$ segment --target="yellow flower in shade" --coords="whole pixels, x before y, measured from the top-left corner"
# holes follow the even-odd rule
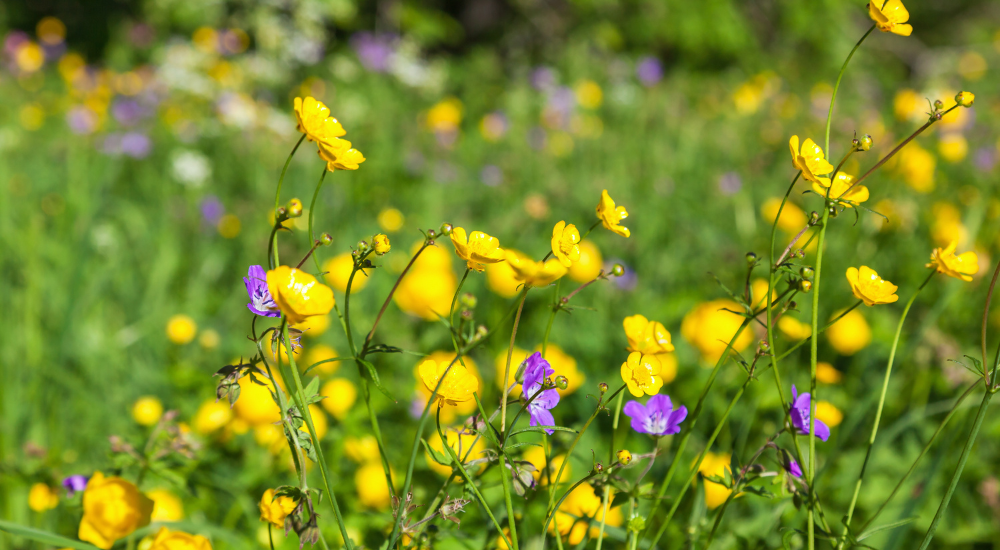
[[[546,351],[545,358],[556,372],[556,376],[561,375],[567,378],[568,384],[566,390],[558,390],[561,395],[568,395],[576,391],[586,380],[586,376],[577,369],[577,360],[568,354],[559,346],[552,343],[548,343]],[[535,351],[541,352],[541,345],[535,346]],[[660,373],[666,383],[667,381],[663,371]]]
[[[811,335],[811,326],[792,317],[786,314],[781,316],[777,324],[779,330],[792,340],[801,340],[807,338]]]
[[[312,275],[298,269],[285,266],[280,266],[275,269],[267,272],[267,283],[269,292],[283,314],[287,317],[290,324],[297,324],[302,322],[308,317],[315,315],[326,315],[333,308],[334,298],[332,290],[318,281]]]
[[[715,362],[727,350],[727,345],[742,323],[742,317],[734,313],[742,310],[742,306],[728,299],[720,299],[699,304],[684,316],[681,327],[682,336],[699,350],[706,361]],[[753,332],[745,329],[733,343],[733,349],[738,352],[744,350],[753,340]]]
[[[95,472],[88,482],[83,497],[83,516],[79,525],[78,536],[81,540],[89,542],[102,549],[110,549],[116,540],[126,537],[137,529],[149,524],[154,502],[140,492],[135,485],[119,477],[105,477],[102,472]]]
[[[730,469],[731,455],[725,454],[718,454],[707,452],[699,468],[699,473],[706,477],[713,476],[724,476],[726,471]],[[705,499],[705,503],[708,509],[714,509],[723,504],[732,492],[732,490],[720,484],[704,479]]]
[[[978,272],[979,268],[977,255],[971,251],[966,252],[959,255],[955,254],[957,243],[953,241],[947,247],[934,249],[931,254],[931,261],[925,266],[935,268],[938,272],[954,278],[960,279],[967,282],[972,280],[972,276]]]
[[[341,124],[335,118],[331,117],[329,108],[321,102],[311,97],[301,98],[296,97],[293,103],[299,131],[306,135],[307,139],[319,143],[330,141],[346,134]]]
[[[853,355],[870,344],[872,337],[871,330],[864,316],[855,308],[849,312],[825,331],[826,338],[830,344],[838,353],[848,356]],[[837,318],[843,311],[838,311],[831,316],[831,320]]]
[[[843,413],[835,406],[831,402],[821,400],[816,403],[816,419],[825,423],[831,428],[840,424],[843,419]]]
[[[387,232],[396,232],[403,226],[405,219],[401,211],[395,208],[385,208],[377,215],[377,221],[381,229]]]
[[[778,220],[777,224],[780,229],[788,233],[794,234],[799,232],[807,223],[808,219],[802,209],[790,201],[786,201],[784,208],[781,209],[781,216]],[[761,213],[764,219],[769,223],[773,224],[778,215],[779,208],[781,208],[781,198],[774,197],[765,201],[761,207]]]
[[[58,494],[53,488],[43,483],[35,483],[30,487],[28,498],[28,505],[30,509],[36,512],[43,512],[55,508],[58,504],[59,499]]]
[[[322,376],[328,376],[334,374],[340,369],[341,360],[329,361],[331,359],[336,359],[338,355],[334,348],[324,344],[313,344],[307,351],[305,360],[301,366],[303,368],[313,368],[310,372]]]
[[[155,489],[147,493],[148,497],[153,500],[154,505],[151,515],[151,521],[160,522],[174,522],[179,521],[184,518],[184,513],[183,504],[180,498],[170,491],[165,489]]]
[[[287,516],[295,510],[297,503],[291,497],[285,496],[275,496],[275,491],[272,489],[267,489],[262,496],[259,503],[260,519],[262,521],[268,522],[278,528],[283,528]]]
[[[871,0],[868,5],[870,18],[874,21],[879,30],[883,32],[889,32],[903,36],[909,36],[912,32],[912,26],[904,23],[909,20],[909,13],[900,0]]]
[[[958,93],[955,97],[956,103],[964,107],[968,108],[972,106],[975,99],[975,95],[971,92],[963,91]]]
[[[585,283],[595,279],[602,269],[603,258],[598,248],[590,241],[581,241],[579,245],[580,255],[578,260],[574,261],[572,266],[569,267],[568,276],[576,282]]]
[[[195,432],[203,435],[209,434],[221,428],[231,421],[233,414],[227,401],[217,401],[214,399],[209,399],[202,403],[195,415],[193,421],[193,427]]]
[[[457,255],[462,259],[467,261],[467,267],[480,272],[485,269],[485,265],[504,261],[504,251],[500,248],[498,239],[480,231],[475,231],[467,235],[465,229],[460,227],[454,227],[450,236]]]
[[[507,250],[506,255],[507,262],[513,270],[517,280],[531,287],[540,287],[547,286],[567,273],[567,268],[558,260],[553,258],[542,262],[538,262],[525,255],[515,251]]]
[[[355,437],[348,437],[344,439],[344,450],[349,459],[357,463],[362,464],[379,461],[380,455],[379,448],[376,438],[370,434],[359,438]]]
[[[320,394],[327,397],[320,402],[324,409],[337,419],[342,421],[346,416],[355,403],[357,396],[357,390],[354,384],[349,380],[342,378],[335,378],[325,383],[321,388]]]
[[[212,546],[208,539],[200,535],[193,535],[180,531],[174,531],[162,526],[153,538],[147,550],[212,550]]]
[[[827,362],[818,362],[816,375],[819,382],[827,384],[836,384],[841,382],[843,374],[831,364]]]
[[[428,359],[422,362],[418,367],[419,374],[425,388],[431,392],[438,386],[438,382],[444,377],[438,389],[437,396],[439,407],[445,405],[456,405],[473,399],[473,393],[477,391],[479,386],[479,381],[476,376],[470,373],[460,362],[456,361],[449,367],[449,362],[440,362]]]
[[[902,176],[904,180],[911,188],[920,193],[929,193],[935,189],[935,179],[936,159],[931,153],[914,142],[910,144],[897,155],[896,169]]]
[[[268,384],[268,386],[263,386],[252,381],[249,376],[243,376],[238,383],[241,391],[238,399],[233,406],[233,411],[236,417],[242,420],[250,426],[275,423],[281,420],[280,409],[273,399],[270,392],[273,391],[273,386],[264,375],[256,374],[257,379]]]
[[[942,245],[946,245],[956,241],[964,241],[968,235],[968,231],[962,221],[962,213],[955,205],[942,201],[938,201],[932,206],[931,215],[932,223],[930,229],[930,235],[935,244]]]
[[[656,356],[643,354],[638,352],[632,352],[621,366],[621,374],[623,381],[627,384],[628,390],[634,397],[640,397],[644,394],[656,395],[659,391],[663,384],[663,379],[659,376],[662,369],[662,365]]]
[[[197,325],[191,317],[182,314],[178,314],[171,317],[168,321],[166,330],[168,339],[173,343],[181,345],[191,342],[194,338],[197,332]]]
[[[551,241],[551,249],[554,255],[564,267],[570,268],[574,263],[580,259],[581,254],[579,245],[580,239],[580,235],[575,225],[571,224],[567,225],[564,221],[560,221],[554,226]]]
[[[628,213],[624,206],[617,206],[605,188],[602,192],[600,200],[596,208],[596,213],[605,228],[621,236],[628,238],[630,235],[630,230],[620,225],[621,221],[628,217]]]
[[[156,424],[163,414],[163,406],[158,398],[151,396],[143,396],[136,400],[132,408],[132,416],[137,423],[143,426],[150,426]]]
[[[533,465],[537,470],[531,474],[543,486],[549,484],[550,479],[554,479],[565,460],[565,455],[559,455],[552,458],[547,464],[545,450],[541,447],[534,446],[529,448],[524,453],[522,458]],[[568,482],[572,479],[572,463],[570,462],[564,466],[560,480],[560,484]]]
[[[846,276],[855,297],[859,298],[868,306],[897,302],[898,297],[895,293],[899,287],[883,279],[873,270],[865,265],[859,268],[849,267],[846,272]]]
[[[391,248],[390,239],[384,234],[376,234],[373,239],[373,244],[374,250],[377,255],[383,255],[389,252]]]
[[[600,523],[603,518],[606,524],[615,527],[622,525],[623,519],[620,507],[608,509],[606,519],[602,499],[591,484],[584,483],[575,488],[565,499],[558,509],[553,520],[550,524],[550,533],[558,532],[561,536],[568,537],[569,545],[578,545],[588,535],[593,538],[600,536]],[[613,498],[613,492],[608,498]],[[588,530],[588,522],[591,526]]]
[[[390,503],[391,496],[387,480],[382,466],[378,461],[361,466],[355,473],[354,479],[358,494],[359,501],[366,507],[378,510],[387,509]]]
[[[486,449],[485,438],[479,437],[471,433],[459,433],[451,428],[445,431],[448,445],[463,461],[463,465],[469,461],[483,458],[483,453]],[[425,457],[429,467],[442,476],[449,476],[452,472],[452,467],[438,464],[430,455],[425,453]],[[435,434],[427,440],[431,448],[443,455],[447,456],[439,435]],[[485,468],[486,464],[480,464],[479,469]],[[464,480],[459,476],[460,481]]]
[[[486,265],[487,284],[490,290],[499,295],[505,298],[511,298],[517,295],[522,283],[516,278],[516,274],[508,262],[500,262]]]
[[[820,183],[814,182],[812,187],[813,191],[823,197],[827,197],[828,190],[830,199],[838,199],[857,204],[863,203],[869,199],[869,191],[867,187],[863,185],[857,185],[852,188],[855,178],[848,174],[839,171],[833,181],[832,190],[829,184],[830,178],[819,178]],[[841,203],[848,207],[853,207],[851,204]]]
[[[452,299],[457,287],[457,280],[452,270],[417,269],[415,264],[403,279],[393,297],[394,301],[401,310],[429,321],[435,321],[448,315]],[[429,248],[421,256],[426,255],[430,251],[439,249]]]
[[[340,292],[346,292],[348,282],[354,265],[354,261],[351,253],[345,252],[329,259],[323,263],[322,267],[325,279],[328,284]],[[353,294],[359,291],[365,287],[368,281],[368,275],[366,271],[357,271],[351,284],[351,293]]]
[[[638,352],[649,355],[658,355],[674,351],[670,333],[666,330],[662,323],[655,321],[650,321],[642,315],[637,314],[624,319],[623,326],[628,342],[628,352]]]
[[[813,182],[820,182],[820,176],[831,173],[835,168],[826,160],[823,150],[811,139],[807,138],[800,147],[799,138],[796,134],[789,139],[789,145],[791,153],[793,166],[802,172],[802,177],[807,180]]]

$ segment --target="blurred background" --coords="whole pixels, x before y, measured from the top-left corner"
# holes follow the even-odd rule
[[[251,264],[265,264],[275,183],[297,138],[292,98],[311,95],[325,102],[367,159],[358,171],[329,174],[314,211],[316,231],[333,234],[334,244],[317,252],[342,305],[346,254],[359,241],[385,231],[394,245],[350,302],[356,333],[365,333],[423,230],[449,223],[497,236],[502,244],[541,258],[557,220],[589,228],[602,188],[629,211],[627,240],[599,228],[588,237],[584,263],[560,284],[563,294],[615,262],[626,266],[626,276],[592,285],[552,330],[556,371],[573,373],[556,421],[577,427],[590,413],[598,381],[617,386],[626,343],[621,319],[637,313],[664,323],[676,342],[676,377],[664,391],[692,408],[713,362],[713,344],[730,326],[709,314],[725,296],[709,272],[733,289],[742,286],[748,250],[764,257],[777,204],[794,174],[785,144],[793,133],[820,143],[834,80],[847,52],[870,25],[864,1],[586,0],[356,1],[352,0],[106,1],[14,0],[0,5],[0,293],[4,300],[0,363],[0,518],[75,536],[80,504],[59,490],[60,504],[29,498],[36,483],[56,488],[64,476],[117,467],[108,437],[115,435],[141,449],[163,410],[175,410],[200,447],[145,478],[142,490],[157,491],[158,518],[211,534],[216,548],[251,548],[262,540],[256,503],[265,488],[295,481],[286,455],[274,451],[266,398],[247,389],[235,410],[214,404],[214,371],[253,352],[243,278]],[[828,156],[839,160],[855,135],[870,134],[876,146],[844,167],[857,176],[925,121],[929,103],[967,89],[978,95],[974,109],[958,109],[867,181],[874,211],[844,212],[830,229],[820,316],[825,319],[854,301],[842,275],[848,266],[868,265],[899,286],[903,302],[923,280],[930,250],[953,241],[978,253],[983,273],[997,255],[1000,56],[1000,4],[986,0],[908,1],[912,38],[874,32],[854,58],[840,89]],[[907,468],[972,375],[951,360],[979,353],[979,321],[988,281],[981,275],[968,284],[938,276],[919,297],[908,319],[858,517],[867,519]],[[820,340],[820,358],[830,366],[820,392],[834,436],[820,448],[819,490],[830,518],[843,516],[860,465],[900,304],[861,309]],[[353,364],[334,362],[316,370],[336,399],[317,410],[327,426],[324,444],[356,540],[377,546],[391,517],[380,466],[372,461],[367,417]],[[432,312],[449,301],[464,267],[445,241],[408,278],[380,328],[383,342],[420,353],[451,350],[451,338]],[[1000,547],[1000,419],[990,414],[935,544],[937,548],[979,549]],[[868,540],[880,548],[908,549],[929,523],[970,426],[976,399],[968,400],[881,521],[918,517],[916,522]],[[734,503],[712,548],[777,548],[783,543],[780,528],[805,524],[791,498],[747,495]],[[744,461],[781,425],[780,403],[769,374],[748,390],[713,448],[720,473],[732,453]],[[405,472],[414,421],[416,354],[385,354],[375,363],[395,401],[373,394],[382,426],[400,438],[388,457],[397,472]],[[475,322],[495,326],[513,301],[509,273],[472,274],[462,290],[476,295]],[[699,482],[698,497],[683,505],[667,537],[697,546],[714,519],[707,486]],[[725,367],[688,452],[692,461],[743,377],[739,366]],[[303,146],[290,164],[281,198],[309,201],[324,164]],[[303,340],[305,362],[348,352],[336,317],[314,322]],[[530,293],[517,346],[530,351],[541,343],[553,290]],[[472,356],[488,399],[497,400],[495,360],[506,351],[508,323]],[[799,183],[778,226],[782,248],[821,202]],[[429,503],[444,478],[421,456],[414,488],[417,502]],[[281,240],[281,257],[299,259],[309,247],[303,216]],[[783,363],[783,380],[805,386],[810,375],[805,347]],[[466,527],[442,545],[493,547],[496,535]],[[782,327],[781,347],[797,342],[810,315],[802,299],[797,323]],[[603,448],[612,421],[602,416],[579,449]],[[619,440],[634,452],[649,451],[650,442],[622,429]],[[590,469],[590,454],[579,450],[570,467],[578,479]],[[33,543],[0,534],[0,548],[34,548]],[[322,528],[333,546],[339,537],[330,514]],[[540,534],[539,513],[525,517],[525,529]],[[462,521],[482,526],[482,514],[470,507]],[[663,459],[650,474],[659,480],[669,463]]]

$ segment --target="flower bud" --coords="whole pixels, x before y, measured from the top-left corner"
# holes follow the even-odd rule
[[[807,279],[811,279],[814,275],[814,270],[809,267],[802,267],[799,272],[802,278]]]
[[[357,243],[357,252],[362,253],[367,250],[369,245],[366,241],[362,240]]]
[[[471,309],[475,308],[477,304],[477,300],[476,296],[470,293],[463,293],[460,297],[460,302],[462,307],[467,309]]]
[[[440,234],[447,236],[448,236],[452,233],[453,229],[453,225],[449,223],[443,223],[440,228],[439,230]]]
[[[769,343],[765,340],[760,340],[758,345],[760,352],[765,353],[769,352],[770,348],[770,347]]]
[[[378,234],[373,237],[373,244],[374,250],[377,255],[383,255],[389,252],[391,248],[391,244],[389,238],[384,234]]]
[[[632,460],[632,454],[626,449],[622,449],[617,452],[617,457],[619,462],[623,465],[628,465]]]
[[[972,106],[974,102],[975,98],[974,94],[966,91],[962,91],[955,96],[955,102],[963,107],[968,108]]]
[[[860,144],[859,149],[861,151],[869,151],[873,145],[873,139],[869,134],[865,134],[860,140]]]
[[[627,531],[635,533],[640,533],[646,529],[646,522],[644,517],[637,515],[630,519],[627,526]]]
[[[837,217],[839,213],[835,205],[831,205],[828,209],[828,213],[830,218],[832,219]]]
[[[615,264],[612,268],[612,275],[617,276],[615,277],[620,277],[624,275],[625,271],[624,267],[620,264]]]
[[[427,238],[432,240],[437,237],[437,233],[432,229],[427,231]]]
[[[940,110],[944,108],[944,102],[939,99],[935,101],[933,105],[935,110]]]
[[[288,218],[288,212],[286,207],[282,206],[276,209],[276,217],[279,222]]]
[[[303,208],[302,203],[298,198],[294,198],[289,201],[287,206],[288,216],[291,218],[296,218],[302,216]]]
[[[600,462],[596,462],[594,466],[594,470],[598,473],[603,473],[604,469],[603,464]]]
[[[332,244],[333,240],[332,236],[328,233],[322,233],[319,240],[321,244],[325,246],[329,246]]]
[[[745,257],[748,265],[753,265],[757,260],[757,255],[753,252],[748,252]]]
[[[555,386],[560,390],[566,390],[568,387],[568,379],[565,375],[560,375],[555,377]]]
[[[800,280],[799,283],[799,290],[804,293],[811,292],[812,282],[807,280]]]
[[[600,393],[602,396],[607,392],[608,388],[608,384],[604,382],[602,382],[598,385]]]
[[[814,226],[818,224],[820,220],[820,217],[817,211],[812,211],[810,215],[810,217],[808,223],[809,226]]]
[[[800,249],[799,249],[795,251],[795,256],[800,259],[805,257],[805,253],[804,250]]]

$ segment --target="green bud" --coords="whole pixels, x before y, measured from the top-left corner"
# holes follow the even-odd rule
[[[297,218],[301,216],[303,212],[303,208],[302,203],[299,199],[293,197],[288,203],[287,208],[288,216],[291,218]]]
[[[769,343],[765,340],[760,340],[758,345],[759,349],[762,353],[766,353],[770,351],[770,347]]]
[[[940,110],[944,108],[944,102],[939,99],[935,101],[933,105],[935,110]]]
[[[873,145],[873,139],[869,134],[865,134],[860,140],[860,146],[859,151],[869,151]]]
[[[617,276],[615,277],[620,277],[624,275],[625,271],[624,267],[620,264],[615,264],[612,268],[612,275]]]
[[[809,267],[802,267],[800,270],[800,275],[805,279],[811,279],[814,275],[814,270]]]
[[[561,390],[566,390],[568,387],[568,379],[565,375],[560,375],[555,377],[554,381],[557,388]]]
[[[453,229],[453,228],[452,224],[448,223],[443,223],[439,230],[440,234],[447,236],[448,236],[452,233]]]
[[[360,252],[367,250],[369,245],[366,241],[362,240],[358,242],[357,246],[357,250]]]
[[[286,207],[282,206],[276,209],[276,216],[277,220],[281,221],[287,219],[288,219],[288,212]]]
[[[748,265],[753,265],[757,260],[757,255],[753,252],[748,252],[745,257]]]
[[[321,244],[325,246],[329,246],[332,244],[333,240],[332,236],[328,233],[322,233],[319,240]]]
[[[820,217],[817,211],[812,211],[810,215],[810,217],[808,223],[809,226],[814,226],[818,224],[820,220]]]
[[[603,396],[608,390],[608,384],[603,382],[601,382],[598,387],[599,387],[600,394]]]
[[[463,308],[470,309],[475,308],[477,304],[477,300],[476,296],[470,293],[463,293],[460,298],[460,302]]]
[[[646,522],[644,517],[637,515],[630,519],[627,526],[627,531],[635,533],[640,533],[646,529]]]

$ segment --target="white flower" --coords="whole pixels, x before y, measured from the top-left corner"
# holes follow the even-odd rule
[[[200,153],[189,150],[177,150],[172,155],[172,173],[175,179],[181,184],[195,188],[200,187],[211,177],[212,171],[211,165],[209,159]]]

